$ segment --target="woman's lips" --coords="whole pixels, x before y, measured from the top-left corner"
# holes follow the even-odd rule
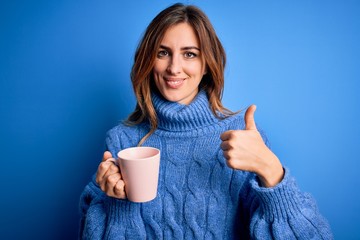
[[[184,82],[185,78],[164,78],[166,85],[170,88],[176,89],[180,87],[181,87],[181,86]]]

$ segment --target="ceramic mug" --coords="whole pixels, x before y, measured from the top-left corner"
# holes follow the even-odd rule
[[[121,174],[123,179],[125,183],[125,190],[128,200],[135,202],[145,202],[153,200],[156,197],[157,193],[159,170],[160,160],[160,150],[156,148],[150,147],[130,147],[122,150],[118,152],[117,157],[118,155],[117,163],[120,168]]]

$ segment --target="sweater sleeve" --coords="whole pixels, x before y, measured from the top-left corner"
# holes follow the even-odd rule
[[[101,190],[95,181],[95,175],[92,181],[86,186],[80,198],[80,222],[79,239],[144,239],[145,235],[143,221],[140,214],[141,208],[141,204],[131,202],[127,200],[122,200],[109,197],[103,192]]]
[[[104,234],[103,227],[106,222],[106,215],[104,209],[104,197],[102,192],[93,180],[85,188],[80,197],[80,218],[79,239],[102,239]],[[93,179],[96,177],[94,175]]]
[[[79,239],[143,239],[145,235],[143,223],[140,212],[141,208],[140,204],[131,202],[127,200],[123,200],[109,197],[102,191],[96,181],[96,174],[94,174],[91,181],[90,181],[81,194],[79,203],[80,211]],[[109,150],[116,158],[116,153],[125,146],[125,147],[130,146],[134,143],[128,141],[128,137],[117,129],[114,128],[107,133],[106,144],[106,150]]]
[[[320,213],[313,198],[309,194],[300,192],[294,180],[290,175],[288,169],[285,169],[285,175],[283,180],[276,186],[272,188],[264,188],[259,185],[259,181],[255,175],[250,181],[252,194],[257,204],[250,204],[254,207],[250,211],[250,235],[252,239],[333,239],[332,233],[329,225],[325,218]]]

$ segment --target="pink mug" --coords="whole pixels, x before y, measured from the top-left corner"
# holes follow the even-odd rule
[[[150,147],[133,147],[124,149],[118,152],[118,157],[117,161],[121,171],[122,177],[125,183],[125,190],[128,200],[135,202],[145,202],[153,200],[157,194],[158,178],[159,174],[160,156],[160,150],[156,148]]]

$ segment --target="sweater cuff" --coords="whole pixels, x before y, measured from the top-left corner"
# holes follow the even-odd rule
[[[105,211],[110,216],[107,218],[112,220],[110,221],[117,222],[123,224],[127,222],[130,223],[136,222],[141,217],[140,213],[141,203],[136,203],[129,201],[126,199],[119,199],[107,196],[99,187],[99,186],[96,182],[96,177],[95,174],[92,178],[92,180],[93,190],[96,191],[98,195],[101,195],[102,200],[103,198]]]
[[[125,199],[125,200],[113,198],[111,197],[107,197],[105,201],[106,212],[109,214],[109,218],[112,222],[116,223],[120,223],[124,225],[130,224],[130,225],[134,224],[136,225],[140,223],[141,217],[141,203],[137,203],[131,202]]]
[[[268,188],[259,186],[259,178],[255,176],[251,181],[251,185],[259,199],[260,209],[261,213],[264,217],[267,222],[272,222],[276,219],[282,219],[286,220],[289,216],[293,216],[299,212],[299,208],[301,201],[298,188],[296,185],[294,178],[291,177],[288,169],[284,168],[285,173],[284,177],[280,183],[273,187]]]

